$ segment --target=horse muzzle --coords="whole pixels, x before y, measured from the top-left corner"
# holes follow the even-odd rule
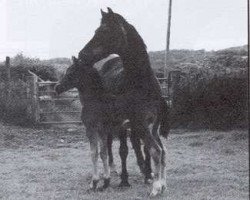
[[[54,89],[58,96],[60,94],[64,91],[62,85],[60,84],[56,84],[54,88]]]

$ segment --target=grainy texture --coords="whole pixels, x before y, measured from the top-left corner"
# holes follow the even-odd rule
[[[111,188],[104,192],[90,193],[86,193],[90,180],[92,166],[89,154],[89,146],[85,137],[84,128],[75,126],[54,127],[49,129],[38,129],[24,128],[0,124],[0,199],[11,199],[15,200],[24,199],[97,199],[120,199],[147,199],[150,186],[143,185],[143,177],[139,172],[131,145],[128,160],[129,178],[132,188],[118,190],[119,178],[118,174],[112,174]],[[186,132],[183,130],[175,130],[171,132],[168,141],[164,141],[167,149],[167,190],[163,195],[154,199],[169,199],[173,200],[190,199],[239,200],[248,199],[248,152],[247,131],[214,132],[210,131],[194,132]],[[120,162],[118,151],[119,143],[114,143],[115,162],[119,171]]]

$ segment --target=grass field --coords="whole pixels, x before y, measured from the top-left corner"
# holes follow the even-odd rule
[[[142,176],[139,171],[131,145],[128,160],[129,179],[132,186],[131,188],[121,189],[117,187],[119,183],[119,174],[112,173],[111,187],[104,192],[88,193],[87,191],[91,177],[91,171],[92,167],[89,154],[89,147],[84,132],[84,128],[75,126],[69,127],[36,128],[36,129],[13,126],[0,123],[0,199],[10,199],[14,200],[25,199],[39,199],[43,200],[52,199],[97,199],[95,200],[117,199],[122,200],[147,199],[151,187],[144,185]],[[164,141],[167,149],[167,189],[163,195],[153,199],[161,199],[180,200],[184,199],[197,200],[207,199],[222,200],[239,200],[248,199],[248,179],[249,175],[248,162],[248,131],[238,130],[227,132],[199,131],[201,132],[187,132],[183,130],[175,130],[171,132],[168,141]],[[120,161],[118,154],[119,142],[114,143],[115,162],[119,171]],[[100,169],[102,169],[101,161],[100,163]]]

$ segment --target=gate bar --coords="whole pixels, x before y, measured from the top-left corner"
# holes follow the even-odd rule
[[[40,122],[40,124],[82,124],[82,121],[52,121],[50,122]]]

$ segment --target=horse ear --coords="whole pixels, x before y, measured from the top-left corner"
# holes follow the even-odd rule
[[[114,13],[110,7],[107,7],[108,13],[113,14],[114,14]]]
[[[101,9],[100,9],[102,17],[106,16],[108,14],[105,12]]]
[[[74,56],[72,56],[72,59],[73,63],[77,63],[77,58]]]

